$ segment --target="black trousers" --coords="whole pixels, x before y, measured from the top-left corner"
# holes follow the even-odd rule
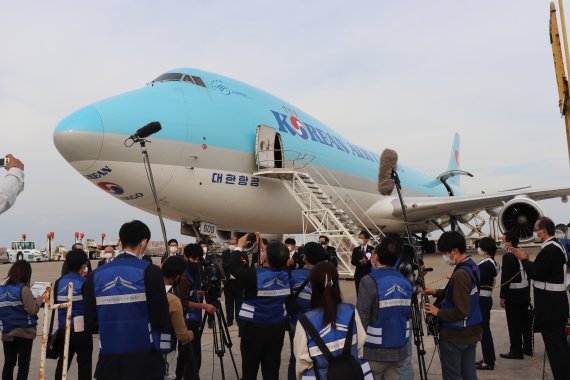
[[[235,280],[229,280],[226,285],[224,289],[225,304],[226,314],[226,320],[228,324],[232,324],[234,320],[238,320],[237,319],[242,302],[243,304],[244,289],[239,286]]]
[[[286,327],[285,322],[277,324],[266,325],[242,321],[240,324],[240,332],[241,338],[240,347],[242,358],[242,364],[243,380],[253,380],[257,379],[257,373],[261,364],[262,378],[265,380],[278,380],[281,361],[281,355]]]
[[[481,347],[483,356],[483,361],[487,364],[494,365],[496,359],[493,339],[490,327],[490,312],[492,308],[493,302],[491,297],[479,297],[479,302],[483,320],[481,324],[483,332],[482,333]]]
[[[187,379],[190,374],[196,374],[195,378],[199,380],[199,373],[201,365],[201,345],[200,326],[201,322],[189,322],[186,327],[194,333],[194,340],[186,345],[182,345],[178,344],[179,353],[177,358],[176,373],[176,379]]]
[[[77,354],[78,376],[78,380],[87,380],[92,379],[92,360],[93,342],[92,335],[84,332],[72,332],[70,336],[68,364],[68,370],[71,365],[74,355]],[[58,360],[55,373],[55,379],[57,380],[62,378],[63,354]],[[62,335],[61,338],[63,342],[64,336],[64,330],[59,329],[57,333]]]
[[[531,331],[532,327],[532,321],[528,309],[528,303],[514,303],[507,300],[505,307],[508,328],[510,343],[510,352],[516,354],[531,353],[532,351]]]
[[[570,348],[566,336],[566,321],[554,322],[541,322],[538,324],[544,341],[546,350],[554,378],[556,380],[568,379],[570,372]]]
[[[12,342],[3,342],[4,357],[5,359],[2,375],[2,380],[13,380],[13,373],[17,362],[18,365],[18,371],[16,379],[19,380],[27,380],[28,378],[29,368],[33,344],[33,340],[24,338],[15,337]]]

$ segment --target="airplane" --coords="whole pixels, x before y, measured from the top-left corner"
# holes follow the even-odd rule
[[[168,71],[141,88],[94,103],[78,110],[63,119],[54,129],[54,144],[65,160],[83,176],[104,191],[134,207],[157,214],[140,151],[129,138],[138,128],[152,121],[160,121],[162,129],[151,137],[147,146],[163,216],[181,223],[181,233],[196,236],[205,232],[198,227],[206,226],[221,239],[228,239],[232,233],[258,231],[279,236],[306,232],[299,203],[278,177],[280,171],[309,169],[317,187],[326,187],[329,204],[351,209],[351,214],[362,226],[379,233],[406,231],[396,190],[389,190],[383,195],[378,192],[379,154],[358,146],[298,108],[268,93],[233,79],[194,68],[181,68]],[[525,188],[486,194],[467,195],[460,188],[459,175],[471,175],[460,169],[459,135],[455,135],[447,171],[435,177],[400,163],[393,164],[400,179],[408,218],[414,232],[425,238],[427,233],[463,222],[474,212],[484,210],[497,217],[502,231],[516,229],[523,241],[531,240],[534,221],[545,213],[537,201],[557,197],[566,202],[570,188],[531,189]],[[263,170],[277,175],[263,176]]]

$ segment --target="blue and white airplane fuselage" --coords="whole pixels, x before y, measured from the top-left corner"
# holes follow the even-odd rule
[[[61,155],[88,180],[122,201],[149,212],[156,213],[139,146],[126,147],[124,141],[142,126],[152,121],[160,121],[163,130],[150,137],[148,148],[163,215],[170,219],[188,223],[204,221],[217,225],[219,229],[231,231],[262,231],[268,233],[302,233],[301,208],[278,179],[256,177],[256,132],[259,125],[272,126],[281,137],[282,149],[315,157],[312,163],[334,188],[341,198],[354,200],[363,210],[356,213],[371,227],[380,227],[385,231],[404,231],[399,203],[394,195],[382,196],[377,191],[379,154],[357,146],[317,120],[295,107],[265,92],[235,80],[196,69],[177,69],[164,74],[146,87],[100,101],[77,111],[62,120],[54,131],[54,142]],[[448,189],[436,178],[398,163],[398,171],[416,232],[435,230],[434,218],[444,226],[451,215],[460,216],[474,210],[495,208],[521,194],[536,200],[569,194],[568,189],[551,189],[549,193],[533,197],[532,192],[509,192],[496,195],[463,196],[461,189],[450,181],[456,205],[450,208]]]

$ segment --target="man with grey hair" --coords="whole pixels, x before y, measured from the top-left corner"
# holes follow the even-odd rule
[[[7,172],[5,178],[0,184],[0,215],[13,206],[17,197],[24,189],[24,164],[10,154],[8,154],[5,159],[6,161],[5,168]]]
[[[570,347],[566,338],[566,327],[569,311],[569,305],[566,290],[565,282],[567,259],[564,249],[555,236],[555,226],[553,221],[546,217],[539,217],[535,223],[534,228],[535,237],[542,242],[541,249],[534,261],[530,261],[527,253],[521,248],[511,248],[512,253],[521,261],[525,271],[533,281],[533,287],[535,307],[535,319],[544,341],[546,350],[555,380],[562,379],[567,379],[570,372]]]

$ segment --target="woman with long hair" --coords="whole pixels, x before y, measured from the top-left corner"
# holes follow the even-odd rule
[[[13,380],[14,367],[18,364],[17,380],[26,380],[28,376],[33,340],[36,336],[37,314],[44,297],[34,298],[30,289],[30,283],[32,272],[31,265],[26,261],[22,260],[13,264],[9,271],[7,276],[0,285],[0,330],[2,330],[2,339],[4,355],[4,364],[2,375],[3,380]]]
[[[338,357],[343,350],[348,331],[353,331],[351,352],[357,362],[362,365],[363,375],[369,374],[369,366],[358,358],[363,357],[363,347],[367,336],[354,305],[342,302],[338,273],[334,265],[328,262],[322,262],[314,266],[310,275],[311,293],[311,310],[305,314],[301,319],[305,318],[316,331],[327,346],[333,356]],[[329,362],[318,347],[318,343],[313,339],[312,334],[307,331],[301,320],[297,323],[293,347],[296,359],[296,376],[298,380],[305,376],[310,376],[320,378],[327,378]]]

